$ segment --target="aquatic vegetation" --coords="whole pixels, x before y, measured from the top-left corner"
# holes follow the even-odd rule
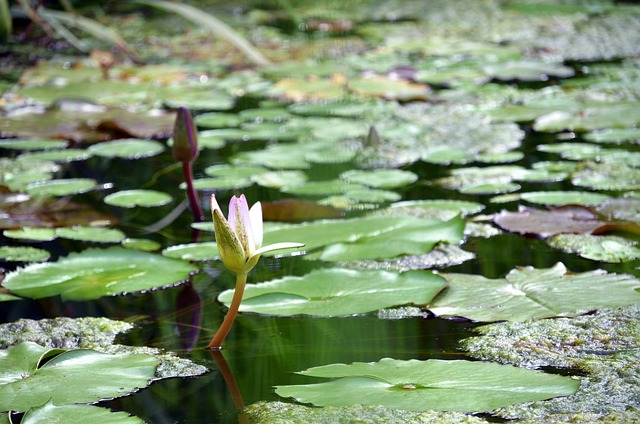
[[[233,196],[230,201],[228,219],[225,219],[215,196],[211,195],[211,208],[216,237],[217,247],[225,267],[236,274],[236,289],[228,311],[222,324],[209,344],[207,348],[219,349],[230,329],[237,314],[246,284],[247,275],[255,266],[263,253],[277,250],[303,247],[305,244],[294,242],[281,242],[263,246],[263,222],[261,205],[259,201],[249,209],[244,193],[239,197]]]

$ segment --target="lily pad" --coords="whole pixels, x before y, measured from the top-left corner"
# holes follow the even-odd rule
[[[280,189],[287,186],[297,186],[306,183],[308,177],[303,171],[295,170],[287,171],[283,170],[281,171],[269,171],[256,174],[251,177],[252,181],[263,187],[266,187]]]
[[[570,395],[576,392],[579,386],[579,381],[566,377],[514,367],[484,362],[429,360],[425,361],[413,360],[404,361],[386,358],[374,363],[334,364],[311,368],[298,374],[309,376],[335,379],[329,382],[314,384],[276,387],[276,394],[285,397],[292,397],[301,402],[312,403],[317,406],[344,406],[353,404],[378,405],[414,411],[438,410],[443,411],[483,412],[513,404]]]
[[[616,236],[601,236],[586,234],[559,234],[547,240],[548,244],[553,247],[569,253],[575,253],[584,258],[597,261],[613,263],[627,262],[640,259],[640,247],[636,241],[630,240]]]
[[[259,284],[247,284],[239,311],[286,316],[301,315],[324,316],[342,316],[372,312],[379,309],[408,304],[424,305],[430,302],[444,286],[444,279],[425,271],[409,271],[401,274],[387,271],[370,271],[331,268],[313,271],[301,277],[287,277]],[[219,295],[218,300],[229,306],[235,290],[226,290]]]
[[[571,181],[574,185],[591,188],[597,190],[621,190],[625,191],[632,190],[640,190],[640,169],[623,164],[603,162],[605,163],[585,162],[572,174]]]
[[[19,297],[8,294],[1,292],[0,293],[0,302],[17,300],[21,299]]]
[[[606,128],[625,128],[634,127],[640,124],[640,103],[636,102],[625,101],[623,102],[605,102],[595,103],[575,111],[556,111],[539,117],[535,120],[534,127],[535,131],[550,132],[556,132],[564,130],[575,131],[589,131]]]
[[[326,196],[346,193],[355,190],[361,190],[365,189],[365,186],[355,183],[351,183],[336,179],[337,180],[317,181],[309,181],[301,184],[285,186],[281,190],[283,193],[294,194],[302,196]]]
[[[295,225],[265,227],[264,243],[268,244],[290,240],[297,240],[305,244],[306,258],[330,261],[348,261],[366,259],[388,259],[403,255],[420,255],[428,252],[439,242],[455,244],[462,240],[465,223],[459,216],[445,222],[406,216],[372,216],[368,217],[339,220],[325,220]]]
[[[162,251],[162,255],[167,257],[172,258],[190,261],[202,261],[211,260],[219,257],[217,245],[215,242],[202,242],[200,243],[193,243],[170,246]]]
[[[403,197],[395,192],[387,190],[373,189],[355,189],[349,190],[344,194],[349,203],[361,203],[365,204],[372,203],[381,203],[394,202],[399,200]]]
[[[126,412],[114,412],[107,409],[98,407],[91,405],[69,404],[65,405],[54,405],[52,402],[45,405],[27,410],[19,424],[53,423],[80,424],[88,422],[99,422],[102,424],[142,424],[145,422],[138,418],[130,415]]]
[[[238,189],[245,188],[250,186],[254,183],[248,178],[220,177],[222,178],[201,178],[193,180],[193,185],[195,189],[209,191]],[[179,187],[184,190],[186,187],[186,183],[181,183]]]
[[[4,230],[3,235],[8,238],[26,240],[43,241],[49,241],[53,240],[58,237],[54,228],[42,228],[24,227],[17,230]]]
[[[40,407],[50,402],[58,405],[91,402],[126,395],[140,388],[146,387],[154,376],[155,370],[160,361],[150,355],[110,355],[90,350],[76,350],[64,351],[42,347],[34,343],[26,342],[6,350],[0,350],[0,366],[3,370],[3,377],[0,381],[0,410],[26,411],[31,408]],[[59,384],[62,379],[65,384]]]
[[[26,186],[26,192],[31,195],[40,197],[51,196],[64,196],[89,192],[97,187],[96,181],[86,178],[69,178],[67,179],[56,179],[31,183]]]
[[[121,244],[124,248],[138,250],[147,252],[151,252],[160,249],[162,245],[158,242],[150,239],[127,238],[123,240],[122,239]]]
[[[164,151],[164,145],[156,141],[151,140],[133,139],[120,139],[114,141],[104,142],[91,145],[88,149],[93,155],[111,158],[116,157],[127,159],[137,159],[155,156]]]
[[[532,192],[522,193],[517,195],[518,198],[532,203],[558,206],[570,204],[576,204],[588,206],[600,205],[612,197],[604,194],[591,192],[569,191],[548,191],[546,192]]]
[[[619,128],[617,129],[610,129],[596,130],[584,135],[585,139],[592,142],[603,143],[615,143],[617,144],[630,142],[636,144],[640,142],[640,128]]]
[[[20,150],[38,150],[61,149],[65,148],[68,144],[67,140],[47,139],[8,139],[4,140],[0,140],[0,148]]]
[[[613,222],[600,219],[592,210],[585,207],[575,206],[558,207],[547,211],[531,208],[521,207],[518,212],[503,211],[498,214],[494,215],[493,221],[504,230],[525,234],[533,234],[545,237],[566,233],[589,234],[615,230],[628,230],[635,231],[636,224],[621,222]]]
[[[90,151],[84,149],[74,148],[68,149],[52,150],[24,153],[20,155],[21,160],[30,161],[46,161],[63,162],[65,163],[77,161],[83,161],[91,157],[92,155]]]
[[[417,200],[396,202],[390,205],[390,208],[413,208],[429,210],[447,211],[456,214],[460,213],[464,216],[475,214],[482,211],[485,207],[482,203],[458,200],[435,199],[430,200]],[[454,216],[450,216],[446,219],[450,219]]]
[[[322,219],[338,218],[342,216],[343,212],[338,209],[320,204],[312,201],[293,199],[284,199],[279,201],[267,202],[262,202],[263,219],[269,221],[298,222]]]
[[[207,113],[201,114],[194,119],[198,127],[207,128],[226,128],[235,127],[239,126],[242,121],[237,114],[217,112],[211,112]]]
[[[75,240],[103,243],[120,243],[126,236],[122,231],[116,228],[81,226],[76,226],[72,227],[62,227],[56,229],[56,234],[58,237]]]
[[[204,173],[208,176],[213,177],[246,179],[266,171],[266,168],[257,166],[237,166],[225,164],[221,164],[217,165],[213,165],[205,168]]]
[[[499,321],[503,320],[518,321],[554,317],[571,317],[581,315],[594,310],[624,306],[640,302],[640,280],[628,274],[610,274],[603,270],[598,270],[580,273],[570,273],[562,263],[558,263],[554,267],[546,269],[536,269],[532,267],[513,268],[504,279],[489,279],[479,275],[455,274],[440,274],[448,281],[448,286],[429,306],[429,310],[438,316],[449,317],[463,317],[476,321]]]
[[[352,170],[343,172],[339,177],[349,182],[361,184],[372,187],[389,189],[388,188],[404,187],[416,181],[418,177],[415,173],[396,169],[379,169],[375,170]]]
[[[512,61],[493,64],[484,66],[484,71],[493,78],[506,81],[512,80],[529,81],[545,81],[552,77],[565,78],[573,76],[575,72],[572,68],[556,63],[549,63],[541,61],[524,60],[522,61]]]
[[[19,262],[40,262],[48,260],[50,256],[49,252],[42,249],[31,247],[24,247],[18,246],[14,247],[8,246],[2,246],[0,249],[0,260]]]
[[[65,300],[86,300],[95,299],[105,296],[152,289],[175,284],[186,279],[198,269],[183,261],[143,252],[114,247],[107,249],[89,249],[79,253],[73,253],[52,263],[30,265],[7,274],[1,285],[17,295],[36,299],[59,295]]]
[[[502,165],[479,168],[480,167],[469,167],[454,169],[449,177],[441,178],[435,181],[440,185],[446,188],[458,190],[465,193],[474,194],[495,194],[514,191],[518,190],[520,186],[512,182],[526,175],[531,172],[525,168],[514,165]]]
[[[104,198],[104,202],[109,205],[127,208],[132,208],[137,206],[144,207],[152,207],[161,206],[170,203],[173,199],[169,194],[153,190],[126,190],[110,194]]]

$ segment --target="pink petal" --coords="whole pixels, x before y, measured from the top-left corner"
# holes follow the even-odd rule
[[[251,220],[249,212],[248,204],[243,193],[240,197],[233,196],[230,202],[229,211],[229,216],[228,220],[231,227],[243,247],[247,258],[250,257],[255,249],[255,244],[251,224]]]
[[[258,249],[262,246],[263,240],[263,220],[261,204],[260,202],[256,202],[251,208],[249,212],[251,223],[252,232],[254,239],[255,248]]]

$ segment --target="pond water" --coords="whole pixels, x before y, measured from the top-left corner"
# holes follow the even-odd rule
[[[133,329],[117,336],[116,344],[154,347],[205,366],[210,371],[197,376],[160,379],[133,394],[97,403],[153,423],[247,422],[242,407],[264,401],[296,402],[275,392],[274,386],[314,384],[318,379],[297,373],[318,366],[400,360],[491,361],[514,364],[581,379],[581,390],[564,405],[535,417],[543,422],[551,414],[591,413],[595,418],[626,409],[574,406],[598,392],[593,386],[603,356],[629,366],[637,363],[638,346],[611,337],[596,350],[585,340],[544,344],[577,362],[531,361],[489,357],[463,350],[460,341],[477,335],[476,329],[490,322],[523,321],[532,326],[542,317],[574,325],[570,318],[588,313],[594,319],[640,303],[638,274],[640,198],[640,65],[635,32],[640,8],[611,2],[528,2],[436,2],[422,17],[422,2],[360,2],[337,16],[311,4],[281,12],[257,3],[230,14],[227,7],[215,8],[278,63],[256,67],[210,43],[203,28],[188,36],[191,55],[182,50],[184,23],[177,24],[169,40],[157,35],[159,16],[114,15],[108,23],[126,36],[143,24],[148,31],[139,42],[156,65],[118,64],[102,69],[78,56],[55,57],[30,69],[14,89],[8,82],[0,122],[1,248],[34,248],[49,254],[49,260],[11,258],[25,251],[1,250],[6,277],[0,290],[0,325],[24,319],[103,317],[135,324]],[[171,253],[165,248],[216,241],[211,228],[193,227],[194,219],[181,184],[186,180],[170,149],[175,108],[190,107],[198,124],[201,151],[192,166],[206,222],[210,218],[209,195],[214,192],[225,212],[230,197],[244,193],[250,204],[261,201],[267,218],[266,239],[280,241],[278,233],[314,235],[289,241],[307,243],[308,251],[263,256],[248,277],[249,285],[341,267],[363,272],[378,268],[395,275],[440,274],[446,282],[428,302],[391,302],[363,313],[332,314],[312,303],[309,309],[327,315],[240,313],[220,353],[205,349],[228,311],[217,295],[234,286],[235,276],[221,263],[214,248],[197,250],[191,277],[188,271],[140,290],[124,289],[95,298],[81,295],[135,278],[137,259],[117,263],[112,270],[97,254],[90,265],[64,261],[94,248],[111,249],[133,238],[158,243],[141,263]],[[166,192],[173,201],[157,206],[117,207],[106,196],[130,188]],[[527,415],[474,406],[441,410],[483,413],[477,419],[498,422]],[[72,263],[65,278],[76,292],[52,291],[43,282],[61,277],[50,265]],[[299,222],[319,222],[320,218],[352,223],[340,235]],[[76,225],[120,229],[122,237],[105,242]],[[326,295],[307,295],[319,303],[346,296],[353,280],[341,281],[346,290]],[[91,184],[88,188],[60,192],[48,182]],[[34,240],[33,228],[63,228],[45,240]],[[36,288],[26,290],[14,282],[30,274]],[[637,409],[635,391],[618,403]],[[16,335],[5,329],[0,342],[14,345]],[[637,369],[619,375],[624,384],[637,377]],[[112,138],[130,140],[118,150],[107,142]],[[172,271],[159,264],[154,278],[161,279]],[[617,26],[626,30],[614,37],[605,30]],[[385,216],[394,226],[366,218]],[[42,146],[13,144],[43,139]],[[73,141],[56,147],[48,138]],[[543,349],[533,344],[528,352],[535,357]],[[377,222],[381,228],[364,228],[363,222]],[[169,63],[161,60],[169,50],[175,55]],[[568,272],[550,270],[561,262]],[[394,390],[416,388],[410,381]],[[511,304],[525,297],[533,304]],[[282,300],[282,292],[264,298]],[[155,137],[157,144],[138,143]],[[207,59],[207,48],[218,62]],[[563,239],[569,233],[581,239]]]

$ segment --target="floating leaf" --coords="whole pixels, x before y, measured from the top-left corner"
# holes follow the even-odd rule
[[[444,286],[444,279],[425,271],[411,271],[400,274],[386,271],[370,271],[330,268],[313,271],[301,277],[286,277],[259,284],[247,284],[239,311],[285,316],[300,315],[325,316],[341,316],[367,313],[383,308],[408,304],[424,305],[431,301]],[[218,300],[229,306],[235,290],[226,290],[219,295]]]
[[[306,174],[301,171],[294,170],[290,171],[275,171],[265,172],[252,176],[251,180],[261,186],[266,187],[279,189],[291,185],[295,186],[304,184],[307,180]]]
[[[236,178],[232,177],[226,178],[201,178],[193,180],[193,185],[195,189],[200,190],[214,191],[219,190],[226,190],[246,188],[253,184],[249,178]],[[182,189],[186,189],[186,183],[181,183],[179,187]]]
[[[67,179],[58,179],[31,183],[26,186],[26,192],[33,196],[64,196],[89,192],[97,187],[96,181],[86,178],[69,178]]]
[[[503,165],[501,166],[493,166],[481,168],[475,167],[470,167],[454,169],[449,177],[438,179],[437,183],[447,188],[458,190],[465,193],[474,194],[495,194],[503,192],[508,192],[517,190],[520,186],[512,182],[528,174],[530,171],[523,167],[512,165]]]
[[[202,261],[211,260],[220,256],[215,242],[202,242],[200,243],[194,243],[171,246],[162,251],[162,255],[171,258],[193,261]]]
[[[429,306],[429,310],[438,316],[449,317],[461,316],[476,321],[498,321],[503,320],[518,321],[554,317],[573,317],[595,310],[606,308],[615,308],[640,302],[640,292],[636,290],[640,285],[640,281],[628,274],[610,274],[603,270],[598,270],[581,273],[570,273],[562,263],[558,263],[554,267],[546,269],[536,269],[532,267],[515,268],[503,279],[490,279],[477,275],[455,274],[440,274],[448,281],[448,286]]]
[[[407,216],[373,216],[341,220],[328,220],[296,225],[272,228],[265,228],[264,243],[269,244],[294,239],[306,244],[307,258],[329,261],[347,261],[365,259],[381,259],[392,258],[402,255],[417,255],[427,253],[439,242],[455,244],[462,240],[465,223],[459,216],[445,222],[418,218]]]
[[[572,206],[554,208],[548,211],[522,207],[516,212],[503,211],[495,215],[493,221],[504,230],[525,234],[534,234],[544,237],[565,233],[582,233],[589,234],[615,230],[622,230],[637,231],[635,224],[622,222],[618,223],[602,220],[590,209],[576,205]]]
[[[485,72],[493,78],[505,81],[515,80],[526,81],[545,81],[552,77],[566,78],[573,76],[575,72],[572,68],[556,63],[551,63],[540,61],[525,60],[521,61],[511,61],[487,65],[483,68]]]
[[[398,201],[403,197],[399,194],[389,190],[369,189],[354,189],[352,190],[348,190],[345,194],[346,199],[351,203],[382,203]]]
[[[417,200],[396,202],[390,205],[390,208],[415,208],[429,210],[447,211],[456,214],[460,213],[464,216],[475,214],[482,211],[485,207],[482,203],[458,200],[434,199],[432,200]],[[454,216],[450,216],[445,219],[450,219]]]
[[[337,180],[317,181],[311,181],[296,185],[285,186],[280,190],[284,193],[293,194],[304,196],[326,196],[345,193],[351,191],[365,189],[365,186],[355,183],[350,183],[336,179]]]
[[[131,139],[118,139],[120,140],[98,143],[93,145],[88,148],[89,152],[97,156],[108,157],[118,157],[126,159],[137,159],[155,156],[164,151],[164,145],[156,141],[151,140]]]
[[[43,241],[49,241],[54,240],[57,236],[55,229],[51,228],[42,228],[24,227],[17,230],[4,230],[3,235],[8,238],[26,240]]]
[[[52,263],[30,265],[8,274],[2,283],[3,287],[18,295],[31,298],[40,298],[59,295],[65,300],[88,300],[110,295],[147,290],[166,286],[178,283],[188,278],[190,274],[195,272],[196,268],[186,262],[148,253],[124,249],[117,246],[107,249],[89,249],[79,253],[73,253]]]
[[[571,191],[548,191],[546,192],[530,192],[518,194],[513,200],[520,199],[533,203],[546,205],[563,206],[561,205],[576,204],[590,206],[601,204],[610,198],[610,196],[603,194],[591,192]]]
[[[208,166],[204,171],[206,175],[213,177],[246,179],[267,171],[267,168],[256,166],[237,166],[225,164]]]
[[[161,248],[162,245],[158,242],[153,240],[147,239],[139,239],[127,238],[123,240],[122,239],[121,244],[124,248],[138,250],[148,252],[155,251]]]
[[[49,252],[45,250],[32,247],[20,247],[2,246],[0,249],[0,259],[7,261],[20,262],[39,262],[48,260],[50,256]]]
[[[298,374],[309,376],[335,379],[325,383],[291,386],[276,386],[276,394],[285,397],[292,397],[301,402],[322,406],[339,406],[356,404],[379,405],[406,410],[419,411],[433,410],[444,411],[483,412],[513,404],[570,395],[576,392],[579,386],[579,381],[566,377],[499,364],[483,362],[431,360],[424,361],[414,360],[405,361],[385,358],[373,363],[334,364],[311,368]]]
[[[20,422],[21,424],[52,423],[81,424],[89,422],[99,422],[102,424],[143,424],[144,422],[139,418],[131,416],[126,412],[114,412],[107,409],[98,407],[91,405],[71,404],[63,405],[55,405],[50,402],[42,406],[29,409],[25,414]]]
[[[95,227],[87,226],[75,226],[73,227],[62,227],[56,229],[56,234],[58,237],[76,240],[103,243],[120,243],[126,236],[122,231],[116,228]]]
[[[405,102],[412,101],[427,101],[431,95],[431,91],[426,85],[413,83],[384,76],[375,75],[373,76],[353,79],[348,81],[347,86],[348,90],[360,96],[369,97],[377,97],[389,100],[396,100]]]
[[[109,205],[127,208],[132,208],[137,206],[144,207],[155,207],[164,205],[170,203],[173,199],[169,194],[153,190],[126,190],[110,194],[104,198],[104,202]]]
[[[592,260],[612,263],[629,262],[640,258],[640,247],[637,242],[616,236],[601,236],[585,234],[559,234],[547,240],[548,244],[553,247],[569,253],[575,253],[584,258]]]
[[[582,164],[572,175],[572,183],[578,186],[587,187],[598,190],[640,190],[640,169],[623,164],[586,162]]]
[[[44,348],[34,343],[26,342],[6,350],[0,350],[0,366],[3,370],[3,377],[0,381],[0,410],[26,411],[31,408],[40,407],[50,402],[59,405],[92,402],[126,395],[136,390],[147,386],[153,377],[159,360],[151,356],[141,354],[111,355],[83,349],[66,351]]]
[[[211,112],[207,113],[201,114],[194,119],[198,127],[209,128],[226,128],[235,127],[239,126],[242,121],[237,114],[216,112]]]
[[[64,162],[66,163],[76,161],[83,161],[91,157],[92,154],[88,150],[75,148],[68,149],[54,150],[24,153],[20,155],[20,159],[26,161],[45,161]]]
[[[342,98],[346,93],[344,82],[339,80],[319,79],[312,80],[306,79],[283,78],[275,83],[273,87],[275,94],[284,99],[296,102],[322,100],[336,100]]]
[[[21,300],[20,299],[19,297],[8,294],[1,292],[0,293],[0,302],[17,300]]]
[[[556,132],[564,130],[577,131],[588,131],[605,128],[623,128],[634,127],[640,123],[640,103],[627,101],[620,102],[605,102],[593,103],[578,110],[572,111],[556,111],[539,117],[535,120],[534,127],[536,131]]]
[[[379,188],[393,188],[406,186],[416,181],[418,177],[415,173],[396,169],[379,169],[375,170],[352,170],[343,172],[339,177],[349,182],[361,184],[372,187]]]
[[[584,135],[584,139],[592,142],[603,143],[617,143],[617,144],[629,142],[636,144],[640,141],[640,128],[618,128],[616,129],[606,129],[593,131]]]
[[[47,139],[6,139],[4,140],[0,140],[0,148],[22,150],[38,150],[61,149],[65,148],[68,144],[67,140]]]

